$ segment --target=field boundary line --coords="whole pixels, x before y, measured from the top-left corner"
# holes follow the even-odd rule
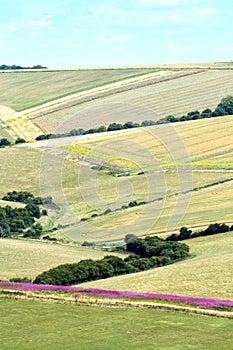
[[[79,296],[74,295],[73,297],[58,296],[54,294],[50,295],[43,295],[30,292],[20,291],[16,290],[0,289],[0,298],[7,298],[9,299],[38,301],[59,303],[64,304],[75,304],[78,306],[84,305],[89,306],[112,307],[124,307],[140,308],[153,309],[155,310],[180,312],[184,313],[224,318],[233,319],[233,312],[213,310],[214,309],[207,309],[183,306],[173,304],[146,302],[130,301],[118,299],[113,299],[93,297]]]

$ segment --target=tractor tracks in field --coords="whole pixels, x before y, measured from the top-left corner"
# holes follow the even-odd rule
[[[134,78],[121,81],[117,83],[109,84],[77,93],[58,99],[52,101],[41,105],[37,107],[32,108],[22,111],[22,113],[31,119],[35,120],[40,117],[57,112],[61,110],[67,109],[71,107],[102,98],[116,94],[145,87],[156,84],[165,82],[171,80],[177,79],[196,74],[200,74],[206,71],[205,70],[195,70],[187,72],[187,71],[177,73],[171,72],[171,74],[162,76],[156,76],[156,73],[143,76],[139,78]]]

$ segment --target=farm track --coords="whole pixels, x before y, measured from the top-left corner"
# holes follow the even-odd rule
[[[70,304],[91,306],[119,308],[142,308],[175,312],[179,312],[191,314],[195,314],[212,317],[219,317],[224,318],[233,319],[233,312],[225,311],[221,311],[210,309],[199,308],[162,303],[146,302],[130,301],[118,299],[97,298],[93,298],[82,296],[81,297],[73,296],[68,297],[52,295],[39,295],[35,293],[30,292],[26,292],[20,291],[20,293],[16,291],[6,290],[0,290],[0,298],[9,298],[17,300],[25,300],[60,303],[65,304]]]

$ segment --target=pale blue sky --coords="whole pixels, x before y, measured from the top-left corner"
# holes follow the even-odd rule
[[[17,64],[27,66],[39,64],[51,67],[68,67],[118,65],[166,63],[215,61],[228,61],[233,60],[233,42],[232,38],[233,8],[233,0],[117,0],[89,0],[42,0],[38,1],[28,0],[0,0],[0,28],[1,32],[0,49],[0,64]]]

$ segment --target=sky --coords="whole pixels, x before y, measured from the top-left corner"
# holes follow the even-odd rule
[[[103,1],[97,0],[0,0],[0,64],[30,66],[39,64],[52,68],[63,67],[116,66],[152,64],[229,61],[233,60],[233,42],[232,38],[233,20],[233,0],[107,0]]]

